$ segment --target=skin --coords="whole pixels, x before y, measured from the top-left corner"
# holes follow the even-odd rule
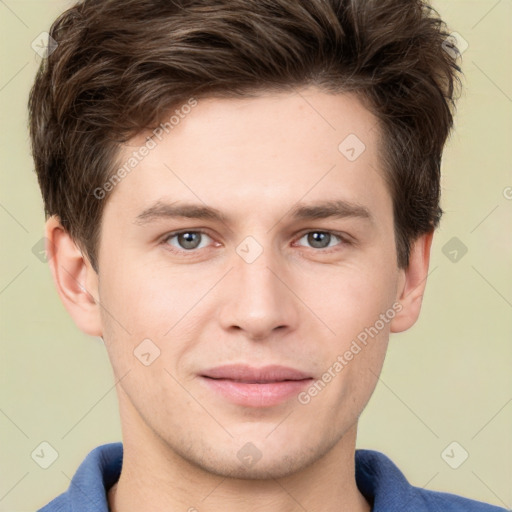
[[[311,87],[296,93],[267,94],[247,99],[203,99],[113,191],[104,208],[98,257],[99,275],[54,217],[47,220],[51,270],[62,301],[81,331],[103,337],[116,379],[124,446],[124,463],[118,484],[109,493],[110,510],[125,512],[144,510],[255,511],[370,511],[370,506],[356,487],[354,462],[357,422],[374,389],[383,363],[390,333],[404,331],[414,324],[419,314],[428,268],[432,233],[419,237],[412,245],[410,263],[406,270],[397,267],[391,196],[384,181],[379,150],[379,130],[376,118],[351,94],[332,95]],[[227,363],[245,363],[259,367],[269,364],[288,365],[320,379],[363,329],[370,326],[396,303],[402,310],[306,405],[292,398],[276,406],[259,408],[238,406],[203,386],[198,375],[202,370]],[[232,219],[228,222],[182,218],[160,218],[145,224],[135,222],[137,215],[156,202],[184,201],[217,208]],[[299,201],[306,204],[338,198],[367,208],[372,220],[358,217],[294,220],[288,214]],[[366,150],[351,163],[337,147],[352,132],[366,145]],[[160,356],[146,367],[134,355],[134,349],[147,337],[160,349]],[[164,238],[176,230],[204,230],[199,247],[188,251],[178,237]],[[264,251],[250,264],[235,251],[247,236],[252,236]],[[345,242],[333,235],[327,249],[314,246],[306,235],[312,231],[342,233]],[[242,463],[236,454],[248,441],[258,448],[261,458],[252,466]],[[145,141],[145,133],[133,139],[120,155],[120,163]]]

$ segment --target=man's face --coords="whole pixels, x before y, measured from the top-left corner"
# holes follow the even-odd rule
[[[249,99],[203,99],[160,141],[153,136],[156,146],[115,188],[106,205],[102,223],[99,256],[99,291],[104,339],[117,379],[124,434],[137,436],[140,442],[160,443],[188,461],[217,474],[248,477],[281,476],[292,473],[327,454],[356,423],[375,386],[384,359],[392,315],[405,273],[397,268],[391,197],[385,183],[377,143],[379,134],[376,119],[351,95],[329,95],[312,88],[297,94],[278,94]],[[274,364],[297,370],[310,379],[285,383],[270,374],[258,380],[239,374],[245,383],[220,378],[211,369],[230,364],[258,369]],[[186,204],[218,210],[224,219],[171,217],[162,205],[182,206]],[[340,216],[296,215],[298,208],[339,201]],[[140,135],[121,153],[121,165],[147,140]]]

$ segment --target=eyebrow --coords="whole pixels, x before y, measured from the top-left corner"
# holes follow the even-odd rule
[[[216,221],[228,224],[232,222],[231,218],[215,208],[198,204],[177,202],[167,203],[160,200],[147,208],[137,215],[134,222],[139,225],[145,225],[157,220],[179,218],[186,218]],[[314,220],[332,218],[343,218],[352,217],[359,218],[373,222],[373,217],[369,210],[365,206],[343,200],[328,200],[309,204],[301,203],[296,204],[285,216],[290,217],[295,220]]]

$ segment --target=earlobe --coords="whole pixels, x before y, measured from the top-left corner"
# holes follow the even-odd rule
[[[102,336],[100,308],[98,294],[98,277],[87,258],[82,253],[69,234],[62,226],[58,217],[52,216],[46,222],[45,229],[47,258],[58,293],[65,307],[78,327],[87,334],[93,336]]]
[[[391,332],[401,332],[407,330],[416,322],[420,312],[427,279],[431,247],[433,236],[433,231],[421,236],[411,244],[409,263],[408,267],[401,272],[403,272],[400,286],[397,292],[397,301],[401,304],[401,309],[392,321],[390,325]]]

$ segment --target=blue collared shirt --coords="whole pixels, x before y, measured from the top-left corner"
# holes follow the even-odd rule
[[[355,453],[356,482],[360,491],[372,507],[372,512],[507,512],[505,509],[451,494],[427,490],[410,485],[396,465],[385,455],[377,451],[357,449]],[[107,492],[120,477],[123,455],[123,445],[119,442],[102,445],[92,450],[81,464],[72,479],[68,490],[43,507],[37,512],[109,512],[107,497]]]

